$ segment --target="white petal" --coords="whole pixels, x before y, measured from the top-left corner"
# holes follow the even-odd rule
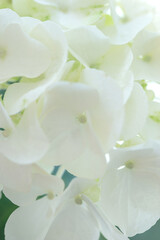
[[[31,105],[24,113],[19,123],[14,130],[11,130],[11,132],[9,136],[5,137],[2,135],[0,136],[1,152],[7,157],[11,160],[16,163],[25,164],[29,164],[37,161],[41,159],[48,149],[48,147],[49,147],[47,138],[41,128],[38,120],[37,117],[35,105]]]
[[[75,203],[74,201],[69,201],[71,202],[66,203],[62,210],[59,212],[52,224],[49,230],[45,239],[46,240],[52,240],[54,235],[54,240],[64,240],[64,239],[68,240],[72,239],[77,240],[97,240],[99,237],[99,233],[98,226],[96,221],[90,212],[84,207]],[[63,232],[62,229],[62,225],[63,227]]]
[[[89,189],[93,186],[97,184],[98,183],[94,180],[87,179],[83,178],[77,178],[77,177],[73,179],[65,191],[62,197],[62,198],[67,199],[72,199],[76,197],[76,196],[80,194],[80,196],[83,192],[83,194]]]
[[[96,65],[100,58],[104,56],[110,46],[109,39],[99,30],[94,26],[85,26],[79,28],[68,31],[66,34],[69,46],[72,54],[81,62],[85,65],[89,67]],[[83,35],[83,38],[78,37]]]
[[[52,221],[52,211],[49,204],[48,203],[48,199],[44,198],[37,201],[30,205],[21,207],[15,210],[10,216],[6,224],[5,231],[5,239],[8,240],[38,240],[44,240],[46,234]]]
[[[98,91],[100,99],[100,103],[98,107],[96,109],[96,106],[92,112],[91,111],[91,116],[93,128],[95,132],[98,137],[100,142],[103,147],[105,152],[109,151],[114,145],[117,140],[118,140],[121,130],[123,122],[123,102],[122,93],[120,89],[115,82],[111,78],[107,78],[104,72],[93,69],[85,69],[83,73],[82,80],[85,83],[94,88]]]
[[[36,100],[43,92],[46,88],[45,83],[39,82],[41,83],[16,83],[9,85],[9,86],[6,91],[4,98],[4,103],[5,107],[10,115],[13,115],[19,112],[25,108],[27,108],[29,104]],[[14,100],[14,105],[13,102],[13,98]]]
[[[2,104],[2,102],[0,102],[0,128],[9,129],[14,129],[14,125],[6,110]]]
[[[122,131],[121,136],[124,140],[127,140],[132,138],[136,136],[142,129],[144,125],[147,118],[148,112],[148,105],[146,96],[144,91],[140,85],[136,83],[135,83],[131,94],[125,106],[125,117]]]
[[[82,177],[95,178],[104,173],[106,163],[104,154],[99,143],[94,134],[94,130],[90,126],[90,118],[88,112],[92,109],[94,109],[97,104],[98,97],[96,91],[83,84],[75,83],[77,84],[63,83],[59,83],[48,93],[46,101],[46,105],[42,117],[42,124],[45,132],[49,138],[51,142],[51,147],[47,155],[45,156],[44,161],[49,161],[55,164],[63,164],[65,168],[66,168],[74,174]],[[85,112],[86,114],[86,123],[83,124],[79,122],[78,117]],[[92,171],[90,166],[92,165]]]
[[[90,211],[94,215],[98,222],[100,226],[100,230],[104,237],[109,240],[128,240],[128,238],[122,233],[113,225],[112,225],[106,217],[102,210],[90,201],[90,199],[83,195],[83,199],[87,204]]]
[[[55,24],[49,21],[36,25],[32,31],[32,36],[43,44],[47,47],[51,54],[52,60],[51,64],[48,70],[44,75],[42,80],[35,83],[31,81],[30,83],[18,83],[10,85],[7,90],[5,94],[4,100],[5,106],[7,110],[10,114],[14,114],[22,110],[28,106],[32,102],[36,100],[41,94],[45,92],[46,88],[53,84],[54,81],[58,80],[67,58],[67,46],[65,37],[61,29]],[[14,98],[14,104],[12,103]]]
[[[149,101],[149,112],[147,120],[144,126],[144,127],[141,132],[141,136],[146,140],[155,139],[159,140],[160,138],[160,124],[159,119],[160,107],[160,103],[155,101],[151,101],[150,103]]]
[[[102,5],[106,3],[108,1],[106,0],[87,0],[89,1],[81,0],[66,0],[64,4],[63,0],[35,0],[36,2],[44,5],[55,6],[59,7],[60,9],[65,6],[65,7],[75,9],[73,10],[78,9],[82,9],[88,7],[90,7],[98,5]]]
[[[132,72],[130,71],[128,71],[125,76],[121,79],[117,79],[119,80],[117,81],[119,85],[122,89],[123,90],[123,94],[124,104],[127,102],[132,92],[134,84],[134,76]]]
[[[31,182],[31,166],[24,166],[16,164],[12,162],[5,157],[1,154],[0,155],[0,182],[4,187],[12,189],[18,191],[26,191],[29,189]]]
[[[135,39],[133,43],[132,49],[133,51],[134,59],[132,67],[135,77],[135,79],[140,80],[142,79],[159,82],[159,74],[160,76],[159,64],[160,58],[159,60],[160,52],[159,47],[160,41],[160,37],[159,33],[155,33],[144,31],[138,35]]]
[[[152,19],[152,15],[150,14],[146,14],[142,16],[140,16],[138,17],[133,20],[132,21],[125,24],[119,24],[117,27],[117,32],[115,36],[114,35],[111,35],[111,40],[113,44],[124,44],[133,40],[136,35],[142,30],[150,23]]]
[[[54,197],[60,194],[62,194],[64,188],[64,184],[62,180],[59,178],[55,176],[50,175],[34,174],[33,177],[31,188],[27,191],[19,192],[8,188],[4,188],[3,191],[6,196],[15,204],[19,206],[27,205],[32,203],[32,202],[36,201],[37,197],[47,194],[46,195],[50,194],[54,199]]]
[[[110,48],[104,56],[99,66],[99,69],[104,71],[106,74],[106,75],[111,77],[114,79],[121,79],[126,74],[130,67],[133,59],[133,56],[130,48],[126,45],[121,45],[123,46],[111,46]]]
[[[67,42],[64,34],[62,30],[58,25],[51,21],[46,21],[42,23],[37,25],[33,30],[31,33],[32,38],[33,37],[44,44],[48,49],[50,51],[52,62],[47,74],[48,78],[49,76],[52,77],[54,80],[54,74],[57,75],[62,69],[63,68],[66,61],[67,60],[68,48]]]
[[[10,24],[13,23],[11,24],[15,23],[20,24],[21,22],[21,21],[20,17],[17,15],[18,14],[10,9],[1,9],[0,12],[0,31],[3,32],[6,27]]]
[[[71,157],[70,158],[70,162],[69,160],[64,162],[63,165],[68,171],[75,175],[80,177],[84,177],[94,179],[99,177],[103,175],[107,166],[104,153],[103,152],[99,143],[94,135],[90,130],[90,129],[84,128],[78,133],[75,132],[75,135],[78,135],[79,141],[81,142],[81,146],[77,148],[79,148],[79,149],[78,153],[75,159]]]
[[[50,0],[36,0],[34,1],[40,4],[50,6],[57,7],[57,3],[56,2],[58,1]]]
[[[43,73],[43,72],[47,70],[51,61],[50,53],[49,53],[48,49],[39,42],[34,40],[35,39],[30,38],[26,35],[18,24],[9,24],[5,29],[1,36],[0,41],[1,51],[4,51],[4,57],[1,57],[0,62],[1,62],[0,75],[0,79],[8,79],[12,77],[19,76],[32,77],[36,77]]]
[[[113,44],[115,44],[120,45],[125,44],[133,40],[137,34],[141,31],[151,22],[152,18],[152,13],[145,3],[140,4],[140,0],[136,1],[134,0],[130,1],[130,4],[128,4],[128,1],[121,1],[121,4],[118,3],[118,1],[112,0],[110,0],[110,4],[111,12],[113,18],[114,24],[107,26],[105,23],[104,26],[100,24],[99,26],[102,31],[108,36],[109,36],[112,43]],[[121,12],[123,13],[121,17],[117,12],[117,7],[119,7]]]
[[[159,145],[154,143],[150,146],[144,145],[136,147],[122,149],[111,152],[111,161],[108,166],[108,170],[102,182],[102,188],[101,203],[108,217],[115,225],[119,226],[122,231],[129,236],[133,236],[138,233],[141,233],[147,230],[156,223],[160,216],[160,209],[159,204],[160,192],[159,181],[160,177],[159,170],[160,166],[159,155]],[[129,160],[131,163],[131,165],[127,167],[127,162],[129,165]]]

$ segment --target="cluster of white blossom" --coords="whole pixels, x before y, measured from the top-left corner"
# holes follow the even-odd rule
[[[5,227],[5,240],[98,240],[101,232],[107,240],[126,240],[130,237],[148,230],[160,217],[160,94],[159,90],[160,78],[160,8],[147,0],[1,0],[0,5],[0,142],[0,190],[14,203],[19,206],[10,216]],[[61,178],[66,170],[75,176],[68,187],[64,190],[64,183]],[[52,171],[56,166],[60,166],[57,175],[52,175]]]

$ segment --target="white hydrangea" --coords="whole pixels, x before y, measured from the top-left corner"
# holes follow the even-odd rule
[[[157,1],[141,0],[13,0],[1,0],[0,5],[0,199],[3,192],[7,198],[20,207],[10,215],[5,228],[5,240],[99,240],[100,232],[107,240],[128,240],[128,237],[144,232],[154,225],[160,217],[160,189],[159,185],[160,175],[160,70],[159,66],[160,54],[159,45],[160,5]],[[72,174],[74,178],[66,189],[62,180],[63,176],[67,171]],[[57,165],[59,169],[56,174]]]

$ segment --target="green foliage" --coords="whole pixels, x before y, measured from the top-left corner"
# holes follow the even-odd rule
[[[15,205],[10,201],[3,195],[2,194],[2,198],[0,200],[0,240],[5,240],[4,235],[4,228],[7,220],[10,215],[17,207],[16,205]]]
[[[106,240],[106,238],[104,238],[104,237],[101,233],[99,240]]]

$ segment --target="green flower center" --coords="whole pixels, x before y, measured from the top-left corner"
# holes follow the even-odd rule
[[[132,160],[128,160],[130,161],[125,162],[125,167],[129,169],[133,169],[134,167],[134,162]]]
[[[47,196],[49,200],[53,200],[54,198],[54,193],[51,191],[49,191],[47,195]]]
[[[77,118],[78,120],[81,124],[85,124],[87,122],[87,118],[85,114],[80,114],[80,116],[79,114]]]
[[[83,201],[80,195],[79,195],[75,197],[75,203],[79,205],[80,205],[84,202]]]
[[[143,61],[148,63],[151,62],[152,58],[152,56],[148,54],[146,55],[140,55],[138,58]]]

